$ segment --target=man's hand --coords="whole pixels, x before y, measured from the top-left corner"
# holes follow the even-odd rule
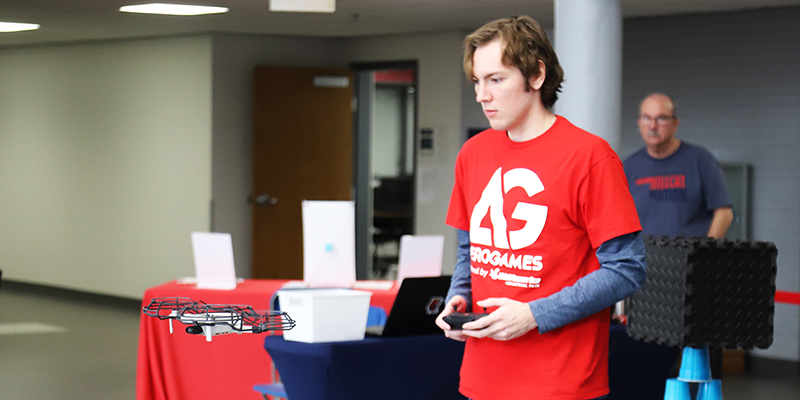
[[[461,296],[455,296],[446,304],[445,308],[436,319],[436,323],[445,333],[446,337],[460,341],[466,341],[466,336],[463,335],[461,330],[452,330],[448,324],[442,319],[446,316],[455,312],[465,312],[467,309],[467,301]]]
[[[487,316],[485,316],[475,321],[464,324],[461,332],[463,336],[478,338],[490,338],[501,341],[510,340],[521,336],[534,329],[538,326],[528,304],[526,303],[504,298],[490,298],[478,302],[477,305],[484,308],[499,307]]]

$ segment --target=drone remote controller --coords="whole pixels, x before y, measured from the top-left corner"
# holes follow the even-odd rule
[[[462,325],[465,323],[471,322],[488,315],[489,314],[483,313],[464,313],[456,312],[443,317],[443,320],[450,326],[452,330],[463,330]]]

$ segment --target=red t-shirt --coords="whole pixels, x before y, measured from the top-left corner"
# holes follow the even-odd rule
[[[600,267],[594,251],[601,243],[618,236],[641,230],[620,159],[604,140],[578,128],[559,116],[554,125],[540,137],[524,142],[512,142],[504,132],[488,130],[472,138],[463,147],[456,162],[456,179],[446,221],[449,226],[470,231],[473,310],[479,310],[475,302],[492,297],[502,297],[528,302],[553,294]],[[511,341],[470,338],[467,342],[461,373],[461,393],[475,400],[504,399],[591,399],[608,393],[607,377],[609,316],[606,310],[543,334],[535,330]]]

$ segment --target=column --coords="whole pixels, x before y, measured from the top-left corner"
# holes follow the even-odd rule
[[[555,112],[565,117],[578,126],[605,139],[615,150],[619,148],[621,133],[622,54],[622,13],[620,0],[554,0],[554,45],[565,75],[562,91],[555,105]]]

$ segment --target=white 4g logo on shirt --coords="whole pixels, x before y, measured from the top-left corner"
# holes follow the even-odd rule
[[[477,244],[492,246],[492,239],[496,248],[517,250],[529,246],[535,242],[543,230],[547,214],[547,206],[519,202],[510,217],[527,222],[522,229],[509,232],[507,237],[507,222],[503,214],[504,197],[511,189],[519,187],[524,189],[529,197],[543,191],[544,187],[538,175],[529,169],[517,168],[502,174],[502,168],[498,168],[483,191],[479,200],[474,206],[470,222],[470,242]],[[481,222],[488,213],[493,229],[481,227]]]

